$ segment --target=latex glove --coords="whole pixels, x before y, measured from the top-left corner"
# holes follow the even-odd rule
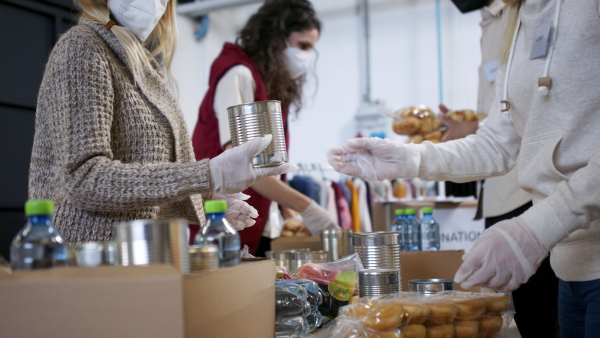
[[[226,220],[238,230],[242,230],[255,224],[256,222],[253,218],[259,217],[256,209],[245,202],[251,196],[241,193],[225,195],[216,193],[212,195],[214,200],[225,200],[227,204]]]
[[[516,289],[531,277],[548,254],[550,250],[545,248],[537,237],[520,218],[514,218],[500,222],[484,231],[469,252],[463,256],[463,263],[456,274],[455,279],[462,287],[467,289],[477,285],[494,289],[503,292],[510,292]]]
[[[271,134],[264,137],[252,140],[231,149],[227,149],[222,153],[209,161],[213,191],[223,194],[228,194],[241,192],[253,184],[257,180],[269,176],[288,173],[297,170],[297,166],[293,164],[284,164],[279,166],[259,168],[254,168],[251,162],[253,157],[264,150],[270,143],[272,139]]]
[[[311,201],[309,205],[306,210],[300,213],[303,219],[305,224],[311,235],[316,236],[320,235],[322,230],[331,229],[341,229],[334,221],[328,211],[319,206],[315,201]]]
[[[401,177],[406,177],[406,163],[409,159],[407,153],[407,145],[402,144],[385,139],[377,138],[358,138],[350,140],[345,144],[332,149],[327,152],[327,158],[330,165],[337,171],[351,176],[364,178],[368,180],[380,181],[386,179],[393,179]]]

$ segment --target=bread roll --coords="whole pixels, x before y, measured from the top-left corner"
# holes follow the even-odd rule
[[[298,230],[300,227],[301,225],[302,224],[293,220],[289,219],[290,220],[286,220],[283,225],[284,229],[289,230],[294,232]]]
[[[501,313],[507,309],[510,303],[510,300],[508,296],[504,295],[502,296],[491,296],[484,298],[486,301],[486,312],[492,314],[497,314]]]
[[[342,311],[347,315],[352,318],[356,320],[362,320],[364,319],[371,314],[372,310],[372,306],[365,304],[353,304],[355,305],[344,307],[343,306]],[[349,299],[352,300],[353,296]]]
[[[476,119],[474,111],[470,110],[463,110],[464,118],[464,120],[468,122],[472,121]]]
[[[412,143],[419,144],[423,142],[424,140],[424,139],[423,135],[415,134],[417,135],[413,135],[409,140],[408,143]]]
[[[483,298],[477,298],[475,299],[470,299],[454,301],[453,303],[457,306],[457,313],[456,315],[457,319],[468,320],[475,320],[479,317],[483,315],[486,311],[487,301]]]
[[[293,237],[295,235],[293,231],[287,230],[283,230],[281,233],[281,237]]]
[[[295,236],[298,237],[306,237],[310,236],[310,233],[303,231],[299,231],[295,233]]]
[[[441,120],[438,118],[436,117],[432,119],[432,123],[433,129],[434,131],[439,129],[441,126]]]
[[[487,114],[476,114],[475,116],[478,121],[480,121],[486,118],[487,116]]]
[[[402,330],[402,337],[405,338],[426,338],[427,332],[426,328],[424,325],[414,324],[413,324],[405,326]]]
[[[364,319],[364,324],[367,328],[378,331],[388,331],[397,328],[402,325],[405,318],[404,309],[401,303],[395,302],[388,302],[386,303],[381,303],[374,307],[371,313]]]
[[[403,338],[402,333],[398,330],[391,330],[393,331],[379,332],[369,332],[367,336],[369,338]]]
[[[434,143],[440,143],[441,141],[442,140],[438,138],[435,138],[428,140],[429,142]]]
[[[392,126],[395,133],[402,135],[408,135],[415,134],[421,127],[421,120],[416,117],[408,117],[401,120],[394,122]]]
[[[408,324],[421,324],[425,323],[430,316],[431,312],[429,304],[423,303],[403,303],[405,314],[406,319]]]
[[[439,139],[437,140],[441,139],[442,135],[442,132],[438,130],[424,135],[424,139],[426,140]]]
[[[447,112],[446,117],[452,121],[461,122],[465,120],[465,116],[463,112],[461,111],[453,111],[448,113]]]
[[[418,133],[423,135],[428,134],[434,131],[433,124],[433,119],[429,117],[425,117],[420,120],[421,121],[421,125],[419,130],[417,131]]]
[[[455,320],[457,312],[457,305],[450,303],[441,303],[437,304],[430,304],[430,315],[426,322],[427,325],[435,326],[440,325],[450,324]]]
[[[503,318],[499,315],[490,315],[481,317],[479,327],[479,337],[485,338],[489,338],[493,337],[501,330],[503,323]]]
[[[454,321],[454,338],[475,338],[479,331],[479,326],[480,324],[478,320],[472,321]]]
[[[451,323],[446,325],[428,327],[426,337],[429,338],[453,338],[454,336],[454,327]]]

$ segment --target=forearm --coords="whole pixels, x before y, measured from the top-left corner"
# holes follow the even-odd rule
[[[311,202],[310,198],[290,187],[279,179],[275,177],[271,176],[255,182],[251,187],[257,192],[263,196],[274,201],[283,206],[301,213],[307,209]]]
[[[427,142],[417,145],[411,145],[409,152],[411,158],[417,158],[419,167],[411,172],[417,176],[429,180],[445,180],[457,182],[466,182],[504,174],[508,172],[515,164],[521,140],[509,116],[500,112],[496,105],[496,111],[487,118],[484,124],[475,134],[462,139],[438,144],[434,144]]]
[[[200,194],[207,197],[211,193],[210,172],[208,166],[208,160],[190,163],[171,163],[143,165],[139,164],[126,164],[98,157],[84,163],[65,177],[71,202],[83,209],[95,211],[110,211],[141,207],[155,206],[163,204],[168,201],[173,202],[193,194]]]

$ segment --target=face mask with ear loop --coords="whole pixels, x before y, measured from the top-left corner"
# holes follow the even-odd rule
[[[294,47],[288,45],[286,49],[283,52],[286,64],[289,72],[294,80],[309,72],[313,63],[316,54],[314,49],[307,51]]]
[[[130,29],[144,42],[152,32],[159,21],[165,12],[169,0],[108,0],[108,8],[119,24]]]

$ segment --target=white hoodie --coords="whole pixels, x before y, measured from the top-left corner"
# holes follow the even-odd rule
[[[506,97],[512,106],[508,112],[501,112],[500,100],[504,97],[504,86],[507,64],[500,65],[496,78],[497,100],[492,106],[489,116],[476,134],[460,140],[435,145],[429,142],[409,146],[409,157],[415,160],[407,165],[409,174],[431,180],[450,180],[462,182],[505,174],[517,163],[519,183],[523,189],[532,193],[534,205],[520,217],[545,244],[560,241],[551,251],[551,264],[558,277],[566,281],[584,281],[600,279],[600,29],[599,0],[563,0],[559,11],[560,16],[554,50],[545,57],[529,60],[536,28],[542,24],[555,18],[557,0],[526,0],[521,9],[521,19],[508,78]],[[538,78],[543,77],[547,57],[551,57],[548,75],[553,80],[548,95],[544,96],[538,92]]]

